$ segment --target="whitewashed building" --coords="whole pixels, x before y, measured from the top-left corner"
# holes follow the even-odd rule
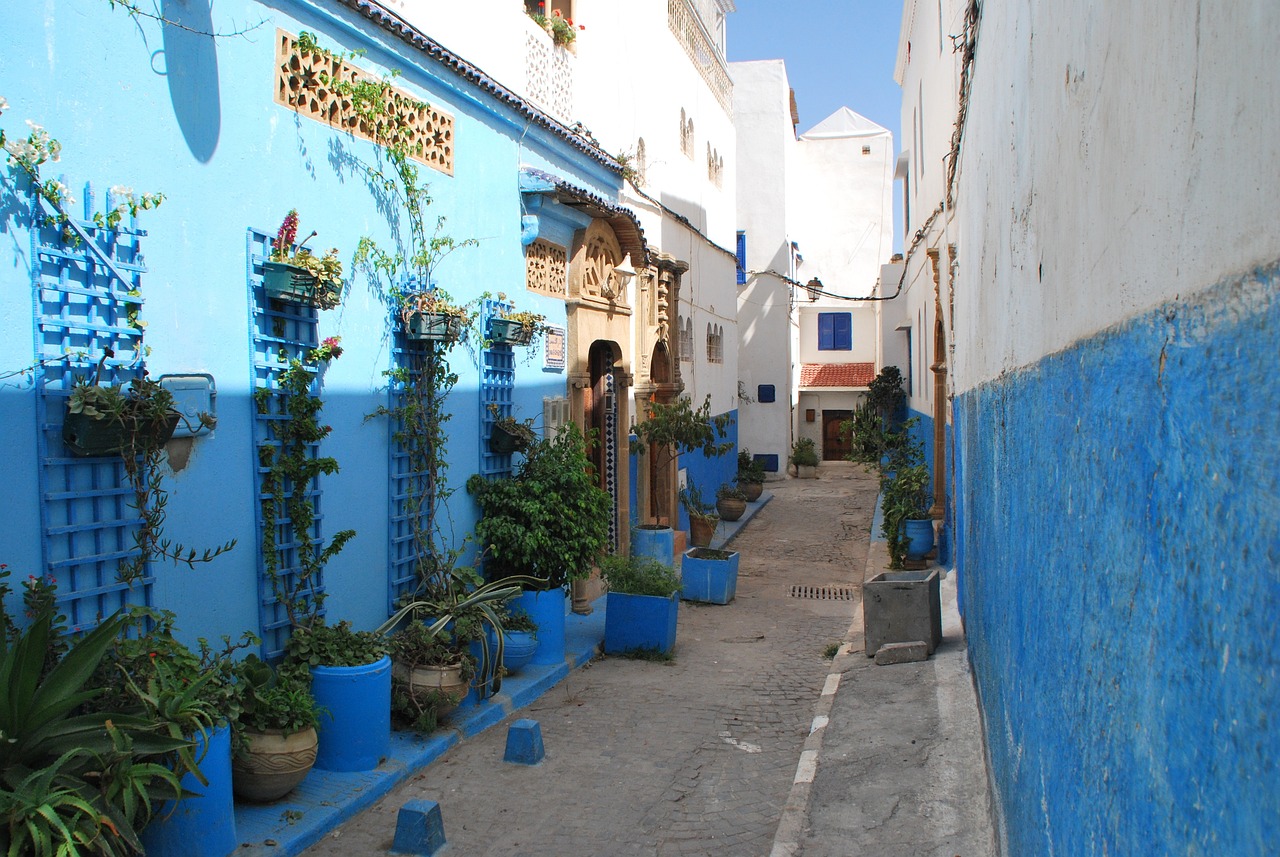
[[[782,60],[733,63],[738,139],[739,250],[743,267],[738,298],[741,417],[740,444],[763,458],[768,469],[782,474],[793,440],[812,437],[824,459],[841,459],[848,450],[838,428],[851,414],[878,370],[879,332],[877,304],[856,299],[871,297],[892,247],[892,196],[893,146],[891,133],[844,107],[797,138],[795,105]]]

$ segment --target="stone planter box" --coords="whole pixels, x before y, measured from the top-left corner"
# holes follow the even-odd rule
[[[868,580],[864,586],[863,601],[865,636],[865,654],[873,658],[880,647],[889,643],[920,641],[926,643],[930,656],[941,642],[940,578],[937,569],[923,571],[886,571]]]

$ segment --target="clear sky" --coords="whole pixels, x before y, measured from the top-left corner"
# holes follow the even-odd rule
[[[895,152],[901,152],[900,117],[901,91],[893,79],[902,10],[901,0],[736,0],[737,11],[727,16],[727,56],[730,61],[784,59],[790,84],[794,91],[800,120],[798,130],[802,134],[844,105],[892,132]],[[895,249],[901,250],[901,210],[895,212]],[[894,190],[895,210],[901,205],[899,188]]]

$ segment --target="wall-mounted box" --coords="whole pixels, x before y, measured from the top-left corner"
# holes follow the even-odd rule
[[[202,426],[200,419],[202,413],[216,418],[216,390],[213,376],[205,373],[193,373],[189,374],[166,374],[159,377],[158,383],[173,396],[175,408],[183,415],[174,433],[173,437],[192,437],[208,435],[213,431],[211,427]]]

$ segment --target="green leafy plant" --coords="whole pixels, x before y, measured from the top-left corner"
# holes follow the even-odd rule
[[[329,337],[301,359],[289,359],[277,376],[277,390],[262,386],[253,393],[259,413],[270,413],[273,403],[280,419],[271,421],[275,439],[262,442],[258,449],[259,464],[265,471],[262,477],[262,548],[265,566],[275,599],[285,608],[292,628],[318,623],[325,594],[319,586],[323,567],[356,535],[352,529],[336,532],[326,546],[320,547],[311,534],[316,512],[309,488],[319,476],[337,473],[340,466],[334,457],[313,455],[311,447],[329,434],[332,427],[320,424],[319,415],[323,407],[317,375],[321,364],[338,358],[342,352],[339,337]],[[281,523],[286,524],[285,539],[294,543],[295,565],[292,569],[282,569],[275,539]]]
[[[333,626],[319,622],[294,628],[286,645],[285,673],[291,677],[307,676],[310,667],[319,666],[344,667],[360,666],[375,663],[388,654],[389,649],[385,640],[381,635],[372,631],[356,631],[349,621],[342,621]]]
[[[646,418],[636,423],[632,430],[636,437],[630,444],[632,454],[643,455],[650,449],[654,450],[658,472],[664,473],[681,452],[698,450],[707,458],[719,457],[733,449],[733,442],[725,439],[733,416],[726,414],[712,417],[710,413],[711,400],[709,394],[697,409],[693,408],[691,401],[686,395],[671,403],[649,402],[646,406]],[[653,520],[653,515],[661,515],[671,499],[658,498],[655,494],[649,520]],[[674,515],[674,507],[670,507],[670,514]]]
[[[714,503],[704,500],[700,487],[691,480],[679,494],[680,503],[690,517],[710,521],[719,521],[719,516]]]
[[[492,570],[490,576],[499,578],[517,575],[541,580],[540,586],[556,588],[589,575],[592,565],[608,545],[610,520],[613,513],[612,497],[600,487],[586,450],[586,440],[574,424],[570,424],[553,438],[537,441],[530,446],[512,478],[488,480],[478,474],[471,477],[466,486],[483,512],[474,532]]]
[[[251,653],[235,666],[235,680],[232,686],[240,710],[235,722],[238,735],[243,728],[257,731],[280,730],[285,736],[318,726],[320,714],[308,683],[295,675],[277,673],[271,666]]]
[[[797,466],[818,466],[819,460],[814,440],[810,438],[799,438],[793,443],[790,458],[791,463]]]
[[[716,490],[716,500],[732,499],[741,500],[745,502],[747,498],[745,492],[734,484],[728,483],[724,483]]]
[[[551,36],[555,45],[560,46],[566,46],[576,41],[576,30],[585,30],[585,26],[578,24],[576,28],[571,19],[563,17],[557,8],[549,17],[542,11],[529,14],[533,21]],[[546,6],[542,3],[538,3],[539,9],[544,10]]]
[[[332,248],[322,256],[317,256],[304,245],[318,234],[314,230],[301,243],[295,246],[298,224],[297,209],[291,209],[286,215],[277,233],[269,259],[304,271],[314,282],[311,296],[320,309],[333,309],[341,303],[343,285],[342,277],[343,267],[336,248]]]
[[[897,430],[898,418],[905,400],[900,371],[894,366],[885,366],[870,383],[867,399],[855,409],[850,419],[840,423],[839,432],[850,440],[850,452],[846,455],[849,460],[872,464],[878,463],[887,450],[891,434]]]
[[[611,591],[627,594],[669,597],[681,589],[681,581],[673,569],[651,557],[635,557],[611,555],[600,559],[601,575]]]
[[[738,467],[736,480],[740,483],[749,483],[762,484],[765,480],[765,473],[763,463],[755,460],[748,449],[740,449],[737,458]]]
[[[889,435],[893,440],[889,453],[890,461],[881,479],[882,532],[887,542],[891,569],[902,569],[905,560],[908,540],[905,535],[905,521],[928,519],[932,498],[929,490],[931,477],[928,467],[924,462],[923,445],[909,434],[915,419],[908,421],[901,431]]]

